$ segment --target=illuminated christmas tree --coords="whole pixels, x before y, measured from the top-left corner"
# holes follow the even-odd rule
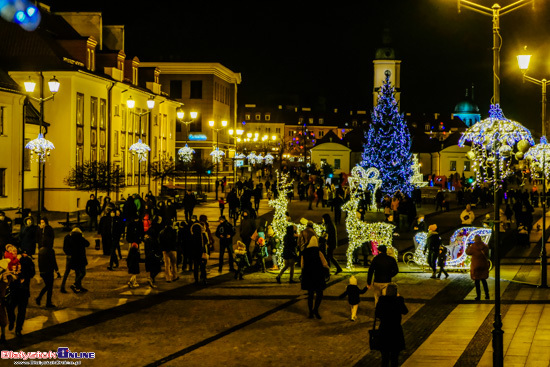
[[[414,189],[410,179],[413,175],[411,164],[411,138],[405,120],[398,110],[398,106],[395,96],[395,89],[390,82],[390,74],[387,70],[385,80],[378,97],[378,103],[372,114],[372,124],[365,135],[366,139],[361,165],[367,168],[374,167],[379,170],[382,181],[381,191],[385,194],[392,195],[398,190],[409,196]]]

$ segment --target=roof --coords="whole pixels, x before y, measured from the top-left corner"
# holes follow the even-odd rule
[[[14,71],[23,70],[67,70],[74,69],[74,66],[63,61],[64,58],[72,59],[68,52],[62,48],[56,39],[83,39],[62,17],[43,11],[41,24],[35,31],[29,32],[24,30],[18,25],[4,20],[0,18],[0,34],[2,34],[2,40],[0,43],[0,64],[6,70]]]
[[[10,77],[8,73],[1,69],[0,70],[0,88],[15,92],[19,92],[21,91],[21,87]]]

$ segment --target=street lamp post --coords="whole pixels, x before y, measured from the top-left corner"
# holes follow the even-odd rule
[[[40,88],[40,97],[38,98],[28,95],[33,92],[37,84],[29,77],[28,81],[24,82],[24,87],[28,98],[37,102],[40,104],[40,120],[38,137],[25,145],[25,148],[29,149],[31,153],[31,156],[35,156],[39,164],[38,169],[38,221],[40,221],[44,202],[44,194],[43,190],[45,174],[44,173],[44,164],[50,154],[51,150],[55,148],[51,142],[44,138],[43,128],[44,120],[44,103],[54,98],[54,95],[59,91],[60,83],[54,76],[48,83],[48,85],[51,95],[44,98],[44,77],[41,71],[40,74],[41,83]]]
[[[141,122],[141,117],[150,114],[155,105],[155,102],[153,98],[149,98],[147,101],[148,112],[134,112],[135,102],[130,95],[127,101],[127,106],[132,113],[136,114],[139,118],[139,137],[138,142],[130,146],[129,150],[132,154],[137,155],[138,161],[138,195],[140,195],[141,181],[141,163],[147,161],[147,153],[151,150],[149,146],[141,140],[142,135]]]
[[[492,105],[500,105],[500,50],[501,46],[500,25],[500,16],[507,14],[524,6],[530,4],[534,4],[534,0],[519,0],[509,5],[502,7],[496,3],[490,8],[468,0],[457,0],[458,12],[460,13],[461,9],[461,5],[465,8],[481,14],[491,16],[492,20],[493,44],[493,90]],[[493,336],[493,366],[499,367],[503,367],[503,334],[501,317],[500,312],[500,260],[498,256],[500,221],[500,203],[499,186],[497,183],[494,187],[494,202],[495,264],[495,310]],[[494,165],[498,164],[497,160]]]
[[[211,154],[213,158],[214,163],[216,164],[216,184],[215,182],[216,193],[215,197],[218,201],[218,189],[219,185],[218,181],[219,167],[219,163],[221,159],[221,155],[224,155],[223,151],[219,151],[219,131],[223,129],[227,126],[227,120],[221,120],[221,126],[217,128],[215,126],[216,124],[214,120],[209,121],[209,125],[212,129],[212,130],[216,132],[216,147]]]
[[[550,146],[541,140],[542,160],[542,207],[543,209],[542,222],[541,253],[540,251],[541,265],[541,288],[548,288],[547,277],[547,270],[548,264],[546,246],[546,194],[547,164],[546,160],[547,154],[550,154],[545,148]],[[542,136],[546,139],[546,127],[547,121],[546,122],[547,86],[550,82],[545,79],[539,80],[527,75],[526,73],[528,69],[531,55],[518,55],[517,58],[519,67],[523,75],[523,82],[528,81],[534,84],[541,86],[542,90],[541,110]],[[538,160],[541,160],[540,153],[538,157],[534,157]]]
[[[473,149],[466,155],[474,160],[474,170],[476,174],[476,181],[479,185],[485,182],[494,187],[494,200],[495,212],[493,225],[494,241],[494,251],[493,260],[495,271],[495,310],[493,336],[493,365],[503,367],[503,335],[500,308],[500,269],[499,236],[500,229],[499,204],[501,199],[500,190],[502,186],[502,182],[512,171],[510,165],[513,149],[516,144],[520,151],[516,155],[517,160],[521,158],[529,146],[534,145],[530,132],[519,123],[506,119],[498,105],[492,105],[489,118],[472,125],[461,137],[458,145],[462,147],[466,141],[470,141]]]
[[[193,154],[196,152],[188,146],[189,124],[193,122],[197,117],[198,113],[194,111],[190,112],[191,120],[185,121],[183,120],[185,114],[182,108],[179,108],[176,113],[178,120],[183,123],[186,127],[185,136],[185,146],[178,150],[178,155],[180,156],[180,160],[184,163],[185,167],[185,189],[187,189],[187,175],[188,165],[192,160]]]
[[[235,139],[235,152],[233,158],[233,167],[234,177],[233,184],[235,187],[236,183],[236,166],[235,166],[237,159],[238,161],[237,154],[237,143],[241,142],[241,136],[243,135],[244,131],[245,130],[239,129],[235,129],[237,130],[230,129],[228,132],[230,136],[234,139]]]

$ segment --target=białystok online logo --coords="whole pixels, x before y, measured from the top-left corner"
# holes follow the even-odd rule
[[[56,352],[53,351],[43,352],[38,351],[34,352],[25,352],[21,351],[17,352],[4,350],[0,352],[1,359],[20,359],[24,360],[35,359],[95,359],[95,352],[73,352],[67,347],[59,347]]]

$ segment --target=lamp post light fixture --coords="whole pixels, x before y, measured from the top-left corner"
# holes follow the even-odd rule
[[[467,140],[472,143],[472,150],[467,153],[468,158],[474,161],[475,180],[479,184],[486,182],[493,186],[494,192],[494,219],[493,223],[494,243],[493,261],[495,272],[495,307],[493,337],[493,366],[503,366],[503,335],[501,315],[500,282],[500,258],[499,249],[500,215],[499,208],[501,199],[500,190],[502,182],[512,171],[510,164],[513,153],[513,149],[516,144],[519,151],[515,156],[517,160],[522,159],[523,155],[534,142],[528,129],[516,122],[506,119],[498,105],[492,105],[489,118],[479,122],[467,129],[460,139],[458,144],[461,148]]]
[[[216,122],[210,119],[209,124],[212,130],[216,132],[216,145],[215,149],[211,153],[212,159],[216,166],[216,183],[215,187],[216,187],[215,199],[218,200],[218,189],[220,185],[218,184],[219,164],[225,154],[224,152],[219,150],[219,131],[223,129],[227,126],[227,121],[223,119],[220,123],[221,127],[216,127]]]
[[[36,89],[36,84],[29,75],[29,80],[24,82],[24,88],[28,98],[39,103],[40,109],[40,116],[38,137],[28,142],[24,147],[25,149],[29,149],[31,154],[31,158],[35,159],[38,163],[38,220],[41,220],[41,213],[44,203],[44,165],[51,152],[55,147],[51,141],[45,139],[43,130],[44,118],[44,103],[53,99],[55,94],[59,91],[60,83],[54,76],[49,80],[48,85],[51,95],[47,97],[44,97],[44,88],[43,90],[44,78],[42,72],[40,72],[41,85],[40,86],[40,97],[34,97],[30,95]],[[22,209],[24,207],[22,195]]]
[[[550,168],[549,164],[550,156],[550,147],[545,136],[540,139],[540,143],[530,148],[528,152],[525,155],[526,160],[531,163],[531,168],[530,170],[534,176],[539,176],[542,180],[542,204],[543,208],[542,223],[542,233],[540,259],[541,257],[541,281],[540,288],[548,288],[547,275],[547,270],[548,264],[546,246],[546,180],[550,178]]]
[[[141,163],[147,161],[147,155],[151,150],[149,146],[142,141],[141,117],[150,114],[155,105],[155,100],[151,97],[147,100],[148,111],[144,112],[134,112],[133,110],[135,107],[135,100],[130,96],[126,102],[127,106],[132,113],[136,114],[139,118],[139,135],[138,142],[133,144],[129,147],[129,151],[135,156],[137,155],[138,163],[138,195],[140,195],[141,181]]]
[[[467,9],[485,15],[492,17],[493,45],[493,95],[491,103],[492,105],[500,104],[500,52],[502,39],[500,33],[500,17],[531,3],[534,9],[535,0],[518,0],[513,3],[503,7],[496,3],[490,8],[468,0],[457,0],[458,11],[460,14],[461,6]],[[502,365],[503,361],[494,361],[492,362]]]

